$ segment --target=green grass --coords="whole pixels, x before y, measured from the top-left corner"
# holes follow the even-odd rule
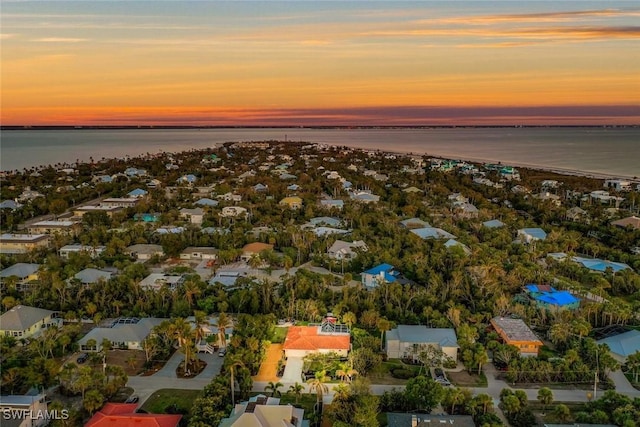
[[[177,412],[180,413],[185,414],[185,418],[188,418],[194,401],[201,395],[201,390],[166,389],[165,389],[160,389],[152,394],[144,403],[141,408],[142,409],[150,413],[167,413],[167,408],[173,405],[177,408]]]
[[[287,327],[274,327],[274,332],[271,338],[271,343],[283,343],[286,337],[289,328]]]

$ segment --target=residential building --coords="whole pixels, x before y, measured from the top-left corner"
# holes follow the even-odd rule
[[[220,216],[225,217],[236,217],[242,215],[247,215],[247,209],[243,207],[235,206],[230,206],[226,207],[223,207]]]
[[[424,347],[431,346],[440,351],[450,360],[456,361],[459,347],[457,341],[457,337],[454,328],[429,328],[423,325],[399,325],[395,328],[385,333],[385,350],[388,358],[417,359],[419,352]]]
[[[73,209],[74,216],[78,217],[82,217],[85,213],[106,213],[108,217],[113,217],[114,214],[123,211],[124,208],[119,206],[105,205],[85,205]]]
[[[0,271],[0,282],[5,283],[8,278],[15,277],[17,281],[16,285],[18,288],[30,282],[38,280],[38,273],[40,268],[40,264],[30,263],[17,263]]]
[[[128,198],[107,198],[101,201],[100,204],[102,206],[112,207],[131,208],[136,206],[140,202],[140,198],[134,197],[130,197]]]
[[[512,345],[519,349],[521,356],[537,356],[540,347],[544,344],[525,323],[522,319],[518,319],[501,317],[494,317],[490,322],[505,344]]]
[[[202,224],[204,217],[204,211],[202,208],[198,208],[190,209],[184,208],[180,210],[180,218],[187,219],[193,224]]]
[[[568,220],[576,222],[589,223],[590,221],[588,212],[581,208],[576,206],[567,210],[564,217]]]
[[[197,177],[195,175],[191,174],[186,174],[176,180],[180,184],[185,184],[192,185],[197,181]]]
[[[235,287],[237,281],[241,276],[240,272],[236,271],[218,270],[215,275],[209,280],[209,284],[212,285],[219,283],[225,287],[230,288]]]
[[[532,196],[534,198],[542,201],[543,202],[548,202],[553,205],[556,206],[560,206],[561,204],[560,196],[557,195],[549,192],[541,192]]]
[[[401,284],[410,283],[410,281],[403,277],[401,273],[395,270],[394,266],[384,263],[365,271],[361,275],[362,285],[370,289],[374,288],[385,282],[390,283],[397,282]]]
[[[253,242],[255,243],[250,243],[244,246],[242,250],[242,253],[240,257],[242,261],[248,262],[254,255],[259,255],[262,251],[269,250],[273,250],[274,246],[273,245],[259,242]]]
[[[410,231],[422,239],[427,239],[431,238],[436,239],[455,239],[455,236],[439,228],[433,227],[425,227],[423,228],[411,229]]]
[[[468,255],[471,254],[471,249],[466,245],[454,239],[448,239],[444,244],[444,246],[450,249],[453,248],[458,248],[462,249],[463,252]]]
[[[180,255],[180,259],[187,260],[213,260],[217,259],[218,249],[211,247],[187,247],[182,251]]]
[[[0,203],[0,209],[8,209],[12,211],[19,209],[22,205],[13,200],[5,200]]]
[[[355,191],[350,193],[350,196],[352,200],[365,203],[375,203],[379,202],[380,196],[375,195],[368,191]]]
[[[230,416],[221,420],[219,427],[309,427],[309,420],[303,420],[304,410],[293,406],[289,404],[285,405],[280,405],[280,399],[263,395],[258,395],[250,398],[248,402],[239,403],[235,405]]]
[[[622,364],[626,363],[628,357],[640,351],[640,330],[629,330],[629,331],[616,335],[601,339],[596,342],[599,344],[607,344],[610,350],[610,354],[620,363]]]
[[[66,245],[60,248],[59,253],[60,257],[64,259],[69,259],[70,254],[74,253],[78,254],[81,253],[85,253],[89,255],[93,258],[99,257],[106,248],[105,246],[97,246],[97,247],[79,244],[69,244],[71,245]]]
[[[53,326],[62,326],[62,320],[58,312],[27,306],[17,305],[0,316],[0,335],[11,336],[20,339],[24,339],[38,336],[46,329]]]
[[[242,196],[239,194],[237,194],[230,192],[217,196],[218,199],[226,201],[240,202],[242,200]]]
[[[640,217],[632,216],[625,218],[611,222],[611,225],[618,226],[618,227],[627,228],[627,227],[635,229],[640,229]]]
[[[499,220],[496,219],[492,220],[486,221],[482,223],[483,226],[489,228],[500,228],[504,226],[505,226],[505,224]]]
[[[610,180],[605,180],[603,186],[608,189],[612,189],[616,191],[628,191],[632,189],[632,182],[627,180],[613,179],[608,179]]]
[[[162,246],[153,244],[136,244],[131,246],[130,246],[125,249],[125,254],[136,258],[140,261],[145,261],[150,259],[154,256],[164,256],[164,252]]]
[[[559,310],[564,309],[574,310],[579,308],[580,304],[580,300],[567,291],[559,291],[549,285],[528,284],[524,287],[525,291],[538,307],[542,308]]]
[[[137,411],[138,403],[115,403],[107,402],[102,409],[95,413],[84,426],[87,427],[179,427],[183,415],[139,413]]]
[[[517,230],[517,237],[522,243],[526,243],[528,244],[537,241],[545,240],[547,236],[546,232],[540,228],[525,228]]]
[[[407,188],[406,188],[402,190],[403,192],[408,193],[423,193],[423,190],[420,189],[414,186],[412,186]]]
[[[368,248],[364,241],[361,240],[352,242],[348,242],[340,240],[336,240],[330,248],[328,249],[327,254],[330,258],[337,260],[350,260],[356,257],[359,252],[367,252]]]
[[[57,233],[64,234],[74,234],[81,229],[81,224],[77,222],[73,221],[41,221],[28,225],[27,229],[30,234],[53,234]]]
[[[454,213],[457,218],[468,219],[477,218],[479,213],[477,207],[472,204],[468,202],[455,202],[452,208]]]
[[[342,210],[344,206],[344,201],[339,199],[322,199],[324,200],[320,200],[320,205],[325,208],[330,209],[335,208],[339,210]]]
[[[417,218],[413,217],[415,218],[411,218],[400,221],[401,225],[408,229],[412,229],[430,227],[429,223],[420,219],[421,218]]]
[[[208,198],[201,198],[195,202],[195,205],[202,206],[206,206],[213,207],[218,206],[219,202],[215,200]]]
[[[16,254],[27,253],[31,251],[43,248],[47,248],[49,246],[50,236],[43,234],[13,234],[8,233],[0,235],[0,254]]]
[[[84,285],[87,285],[97,283],[101,281],[107,281],[111,279],[114,274],[110,271],[105,271],[93,268],[86,268],[74,275],[74,278]]]
[[[297,196],[289,196],[291,197],[286,197],[282,199],[279,203],[281,205],[287,206],[291,209],[300,209],[302,206],[303,202],[301,198]]]
[[[131,198],[141,198],[147,195],[149,193],[145,190],[140,188],[136,188],[128,193],[127,196]]]
[[[183,275],[170,275],[162,273],[151,273],[146,277],[139,282],[138,284],[141,288],[146,289],[150,289],[156,291],[160,290],[164,286],[168,286],[172,290],[174,290],[185,281]]]
[[[350,339],[350,330],[346,325],[338,324],[335,318],[328,315],[321,324],[311,324],[308,326],[290,326],[283,345],[283,349],[287,358],[302,358],[310,354],[323,353],[336,353],[343,357],[346,357],[351,348]]]
[[[472,416],[468,415],[427,414],[415,413],[387,413],[387,427],[435,427],[440,425],[444,426],[459,427],[476,427]]]
[[[81,351],[90,352],[98,352],[102,351],[102,344],[105,339],[109,341],[112,349],[143,350],[143,342],[152,332],[153,328],[159,325],[164,321],[169,319],[153,318],[119,318],[114,321],[110,327],[98,327],[94,328],[81,338],[78,342],[79,347]]]
[[[29,395],[4,395],[0,396],[0,411],[3,420],[1,424],[4,427],[42,427],[48,425],[50,422],[48,415],[54,415],[47,411],[48,407],[44,393],[33,396]],[[59,418],[63,418],[63,412],[55,413]],[[9,417],[4,416],[9,413]]]

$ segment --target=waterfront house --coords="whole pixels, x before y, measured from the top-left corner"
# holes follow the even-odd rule
[[[540,348],[544,344],[525,323],[522,319],[518,319],[502,317],[494,317],[490,322],[493,327],[505,344],[512,345],[519,349],[521,356],[537,356]]]
[[[27,306],[17,305],[0,316],[0,335],[14,337],[19,339],[26,338],[37,337],[46,329],[53,326],[59,327],[63,324],[58,312]]]
[[[6,233],[1,235],[0,236],[0,254],[20,254],[27,253],[33,250],[49,247],[50,238],[48,235],[42,234],[16,234]]]
[[[616,191],[628,191],[632,189],[632,182],[627,180],[615,179],[609,179],[604,181],[603,187],[608,189],[612,189]]]
[[[427,346],[432,346],[437,350],[442,351],[445,356],[451,360],[456,361],[459,347],[457,341],[457,337],[454,328],[429,328],[423,325],[399,325],[395,328],[385,333],[385,350],[388,358],[403,359],[410,358],[415,360],[418,356],[417,352]]]

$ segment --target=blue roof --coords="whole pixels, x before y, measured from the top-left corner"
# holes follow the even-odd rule
[[[567,291],[557,291],[555,292],[551,292],[545,293],[537,297],[536,296],[536,300],[541,301],[548,304],[562,307],[563,306],[574,304],[580,301],[575,297]]]
[[[504,223],[496,219],[492,220],[490,220],[482,223],[483,225],[484,226],[488,228],[496,228],[501,227],[505,225]]]
[[[144,190],[139,188],[137,188],[128,193],[129,196],[142,196],[147,194],[147,191]]]
[[[611,268],[615,272],[631,268],[628,264],[615,262],[599,259],[590,259],[579,257],[573,257],[573,260],[581,264],[588,269],[596,271],[605,272],[607,268]]]
[[[626,357],[640,350],[640,331],[636,330],[633,330],[617,335],[605,338],[597,341],[598,344],[606,344],[610,347],[611,352],[621,356]]]
[[[547,235],[547,234],[543,229],[539,228],[525,228],[521,230],[528,235],[536,239],[542,240],[546,239]]]
[[[220,203],[218,201],[208,198],[202,198],[195,202],[196,205],[209,206],[216,206]]]
[[[383,272],[388,272],[394,269],[395,268],[391,265],[386,263],[383,263],[368,270],[363,273],[375,275],[380,273]]]

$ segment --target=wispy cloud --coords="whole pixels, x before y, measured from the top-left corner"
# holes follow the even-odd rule
[[[19,35],[15,33],[0,33],[0,40],[3,40],[15,38]]]
[[[460,24],[487,25],[499,23],[518,23],[527,22],[546,23],[557,22],[578,21],[595,18],[630,17],[640,16],[640,10],[600,9],[602,10],[589,10],[560,12],[538,13],[512,14],[503,14],[472,16],[465,16],[449,18],[443,18],[435,20],[426,20],[422,22],[448,24]]]
[[[86,42],[90,41],[89,39],[81,38],[54,37],[46,37],[42,38],[32,39],[31,41],[35,42],[46,43],[75,43]]]

